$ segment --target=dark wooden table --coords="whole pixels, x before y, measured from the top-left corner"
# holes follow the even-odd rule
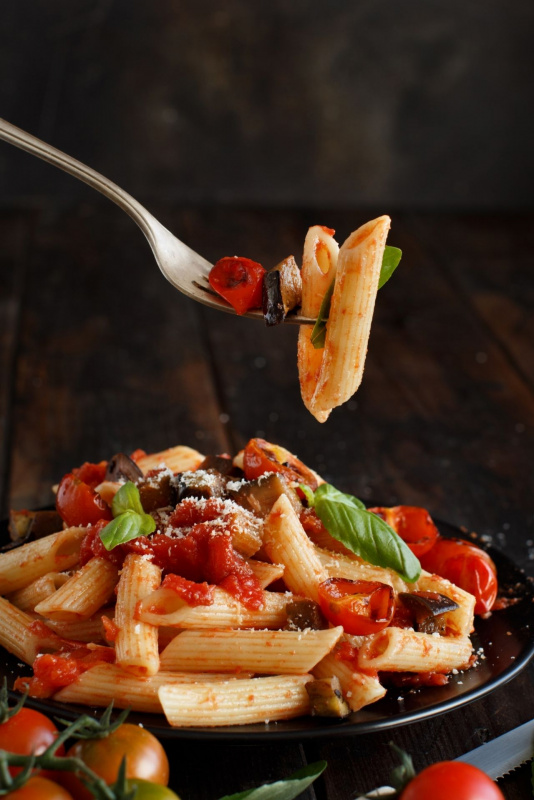
[[[534,490],[532,468],[534,413],[534,291],[532,276],[533,217],[394,214],[390,242],[405,250],[401,270],[380,293],[363,383],[356,397],[322,426],[309,416],[300,402],[296,365],[296,328],[275,329],[210,311],[182,297],[163,280],[139,231],[120,211],[99,201],[74,209],[37,208],[33,211],[6,209],[0,214],[0,426],[0,500],[2,508],[43,506],[51,501],[51,486],[66,471],[85,460],[100,460],[119,450],[155,450],[182,442],[206,452],[234,451],[255,435],[283,444],[342,489],[386,505],[401,503],[427,506],[433,515],[486,536],[532,576],[534,572]],[[481,700],[453,712],[390,732],[311,742],[243,746],[182,742],[171,744],[173,788],[186,800],[207,800],[287,775],[305,763],[324,757],[330,766],[308,795],[332,800],[349,800],[359,792],[384,782],[395,759],[387,745],[390,739],[413,754],[416,767],[452,758],[534,716],[533,664],[515,680]],[[211,259],[237,252],[272,265],[290,252],[299,257],[307,225],[319,222],[337,228],[341,239],[373,212],[204,210],[151,207],[154,213],[185,241]],[[529,769],[522,768],[500,783],[508,799],[530,797]]]

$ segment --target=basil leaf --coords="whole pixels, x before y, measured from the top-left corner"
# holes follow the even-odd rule
[[[313,490],[306,484],[299,483],[298,487],[304,494],[308,504],[308,507],[312,508],[315,503],[315,498]]]
[[[148,514],[144,513],[140,514],[130,509],[120,514],[112,521],[101,530],[100,537],[105,548],[109,551],[117,546],[140,536],[146,536],[154,531],[156,527],[155,520]]]
[[[378,516],[365,510],[363,503],[353,496],[344,494],[328,484],[321,484],[315,492],[315,511],[330,534],[352,551],[371,564],[395,570],[405,581],[412,583],[417,580],[421,571],[421,565],[410,549],[390,526]]]
[[[141,503],[139,491],[137,487],[134,483],[129,481],[119,488],[112,501],[112,511],[114,518],[125,512],[130,510],[142,515],[144,511]]]
[[[330,311],[331,301],[335,283],[335,277],[331,283],[322,301],[317,319],[312,330],[311,339],[311,343],[315,349],[320,349],[325,346],[326,326]]]
[[[309,765],[302,769],[292,774],[289,778],[248,790],[225,796],[219,800],[264,800],[292,800],[306,790],[311,783],[323,772],[327,765],[325,761],[320,761]]]
[[[402,255],[402,251],[398,248],[391,246],[386,246],[384,251],[383,258],[379,280],[378,289],[380,289],[390,278],[400,262]]]

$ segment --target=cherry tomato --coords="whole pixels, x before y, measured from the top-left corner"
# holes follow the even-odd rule
[[[326,618],[334,625],[342,625],[346,633],[357,635],[366,635],[380,631],[389,624],[393,616],[395,606],[393,589],[388,585],[378,582],[365,581],[361,580],[356,581],[340,578],[330,578],[319,585],[318,590],[320,606]]]
[[[243,314],[252,309],[262,307],[262,287],[265,270],[260,264],[249,259],[235,256],[233,257],[225,257],[219,260],[210,271],[209,280],[211,287],[229,303],[231,304],[238,314]]]
[[[100,519],[111,520],[112,516],[111,510],[101,497],[94,490],[91,486],[75,474],[79,470],[75,470],[73,473],[69,473],[63,477],[59,485],[56,500],[56,508],[63,520],[70,526],[84,526],[97,523]],[[85,465],[79,471],[84,475],[84,468],[97,465]],[[91,482],[95,476],[91,475]]]
[[[87,484],[93,489],[105,480],[107,465],[107,461],[102,461],[97,464],[88,462],[85,462],[81,467],[73,469],[73,474],[82,481]]]
[[[53,743],[59,731],[54,723],[43,714],[35,710],[23,707],[20,711],[0,725],[0,748],[20,755],[41,754]],[[10,771],[12,775],[18,774],[22,768],[11,767]],[[64,753],[64,748],[61,744],[56,753],[61,757]]]
[[[147,781],[140,779],[131,779],[127,781],[127,788],[130,789],[137,788],[137,791],[135,795],[135,800],[180,800],[179,796],[169,788]]]
[[[39,775],[40,776],[33,776],[20,788],[4,796],[10,800],[74,800],[73,795],[63,787]]]
[[[448,539],[439,536],[432,548],[420,558],[423,569],[447,579],[466,591],[474,595],[476,599],[475,614],[484,614],[490,611],[496,599],[498,587],[496,568],[489,555],[474,544],[461,539]]]
[[[369,508],[368,511],[376,514],[387,522],[403,540],[418,558],[428,551],[432,547],[438,536],[439,532],[426,509],[412,506],[397,506],[388,508],[382,507]]]
[[[126,756],[126,777],[143,779],[166,787],[169,777],[169,763],[164,749],[156,737],[144,728],[130,723],[124,723],[115,731],[105,738],[99,739],[80,740],[68,750],[67,757],[71,756],[81,758],[86,765],[110,785],[116,781],[122,759]],[[62,783],[73,795],[78,800],[94,800],[93,796],[73,773],[65,773]]]
[[[254,480],[267,472],[277,472],[283,474],[291,482],[305,483],[315,491],[319,483],[317,475],[295,456],[284,448],[270,443],[260,438],[250,439],[245,448],[243,463],[246,480]]]
[[[401,794],[400,800],[453,800],[506,800],[495,783],[483,772],[472,765],[456,761],[445,761],[431,765],[418,774],[407,786]]]

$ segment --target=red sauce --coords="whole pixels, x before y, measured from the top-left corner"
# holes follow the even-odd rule
[[[168,588],[175,592],[190,606],[205,605],[211,605],[213,602],[213,589],[214,587],[205,582],[200,583],[187,580],[187,579],[175,574],[169,574],[163,579],[162,588]]]
[[[117,638],[120,629],[113,620],[104,615],[101,619],[104,631],[104,637],[107,642],[111,644],[115,642]]]
[[[51,697],[58,690],[73,683],[81,674],[97,664],[104,663],[113,663],[115,659],[114,649],[103,647],[90,648],[81,646],[73,650],[63,653],[41,655],[36,658],[33,664],[34,677],[30,678],[18,678],[15,682],[15,689],[22,691],[28,690],[30,696],[44,698]]]
[[[152,561],[167,574],[173,574],[196,583],[205,582],[218,585],[252,610],[263,606],[263,593],[261,585],[245,560],[234,548],[232,542],[232,533],[221,519],[224,509],[224,502],[215,498],[201,503],[186,498],[177,506],[166,523],[177,531],[175,537],[158,531],[149,537],[140,537],[108,551],[104,547],[100,538],[100,532],[107,523],[103,520],[89,527],[81,547],[81,563],[84,564],[94,556],[105,558],[120,567],[128,553],[133,552],[150,556]]]
[[[348,662],[352,664],[356,661],[358,654],[358,648],[354,646],[347,641],[342,641],[336,646],[335,653],[335,657],[339,660]]]
[[[381,682],[389,684],[399,688],[407,687],[408,688],[416,688],[424,686],[442,686],[448,684],[450,677],[446,674],[433,672],[417,673],[400,672],[398,673],[389,672],[387,673],[380,673],[380,678]]]

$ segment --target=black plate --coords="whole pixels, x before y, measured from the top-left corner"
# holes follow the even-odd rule
[[[391,689],[383,699],[341,720],[309,717],[263,724],[217,728],[171,728],[165,721],[163,716],[132,712],[128,721],[140,723],[159,737],[252,743],[263,740],[280,740],[331,737],[337,735],[353,735],[394,728],[450,711],[480,698],[511,680],[525,667],[534,654],[534,636],[529,624],[534,598],[534,586],[511,561],[498,551],[487,549],[498,568],[501,595],[519,598],[518,602],[492,614],[488,619],[476,618],[475,631],[472,637],[476,651],[483,649],[484,656],[473,669],[452,677],[448,685],[441,687],[426,687],[415,690]],[[53,701],[28,698],[27,704],[48,714],[72,720],[82,713],[94,713],[85,706],[68,705]],[[16,676],[29,673],[29,669],[4,650],[0,657],[0,679],[6,676],[10,689]],[[461,537],[460,531],[445,523],[438,523],[443,535]],[[0,529],[0,541],[7,541],[7,527],[5,521]],[[95,716],[102,710],[94,710]]]

